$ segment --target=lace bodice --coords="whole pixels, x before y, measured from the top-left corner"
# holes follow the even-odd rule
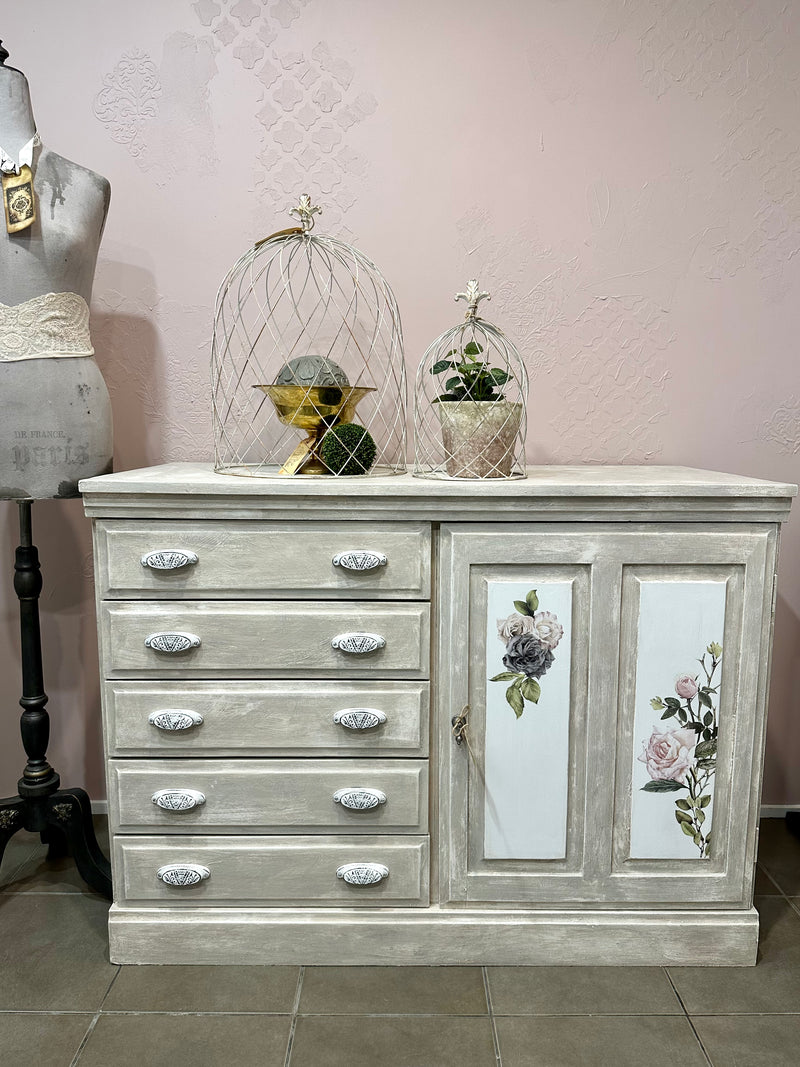
[[[15,305],[0,304],[0,361],[16,361],[39,358],[90,356],[94,354],[89,331],[89,308],[84,298],[74,292],[44,294]]]

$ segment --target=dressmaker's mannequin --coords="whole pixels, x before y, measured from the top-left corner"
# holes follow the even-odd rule
[[[112,458],[111,410],[107,390],[91,351],[88,333],[88,309],[98,251],[110,199],[108,180],[56,154],[45,145],[34,148],[32,166],[37,218],[30,228],[8,234],[0,214],[0,306],[0,350],[0,499],[76,496],[78,479],[110,471]],[[12,160],[36,132],[27,81],[21,72],[3,63],[8,53],[0,47],[0,145]]]
[[[0,45],[0,167],[16,176],[3,186],[4,210],[0,224],[0,499],[18,500],[21,545],[16,549],[14,587],[20,603],[22,690],[21,734],[27,760],[16,796],[0,799],[0,862],[8,840],[20,829],[39,834],[49,848],[48,859],[70,851],[83,879],[97,891],[111,897],[111,870],[94,837],[90,799],[82,788],[61,789],[59,775],[47,762],[49,723],[44,686],[38,601],[42,586],[37,550],[32,541],[32,500],[76,496],[78,479],[110,470],[112,454],[111,415],[107,389],[93,357],[88,328],[88,306],[99,245],[111,194],[107,180],[40,146],[28,157],[35,128],[26,78],[16,69],[3,65],[8,53]],[[29,198],[22,185],[9,190],[14,181],[29,182],[30,176],[19,163],[31,167],[37,219],[27,228],[14,229],[19,222],[27,223]]]

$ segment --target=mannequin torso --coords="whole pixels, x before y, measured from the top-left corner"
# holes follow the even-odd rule
[[[32,166],[37,218],[29,228],[13,234],[0,232],[0,304],[11,310],[0,309],[0,403],[4,415],[0,423],[0,498],[76,496],[78,479],[111,470],[112,452],[110,400],[100,372],[92,355],[72,356],[66,335],[60,336],[62,317],[37,299],[47,294],[75,294],[89,305],[98,252],[110,198],[108,180],[44,147],[34,149]],[[11,158],[36,132],[25,75],[0,62],[0,144]],[[19,341],[27,342],[27,334],[38,339],[39,358],[21,358]],[[86,324],[83,351],[89,351]]]

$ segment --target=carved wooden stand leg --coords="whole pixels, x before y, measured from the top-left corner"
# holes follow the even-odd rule
[[[20,603],[21,647],[23,694],[19,702],[22,707],[21,732],[27,763],[18,784],[19,795],[0,800],[0,863],[7,843],[17,830],[22,829],[40,834],[42,842],[48,845],[48,860],[71,852],[81,876],[88,885],[110,899],[112,895],[110,865],[98,846],[94,831],[89,798],[83,789],[59,789],[60,777],[47,761],[46,755],[49,738],[49,716],[45,708],[48,698],[44,691],[38,601],[42,586],[38,552],[32,543],[31,500],[19,501],[20,521],[20,545],[16,550],[14,588]]]

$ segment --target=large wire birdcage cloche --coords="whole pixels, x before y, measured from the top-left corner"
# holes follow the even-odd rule
[[[305,194],[291,211],[300,225],[278,232],[257,243],[240,257],[221,284],[216,300],[212,354],[212,387],[215,468],[219,473],[250,476],[361,476],[405,471],[406,387],[401,323],[394,295],[378,268],[361,252],[337,238],[312,232],[315,214],[322,210]]]
[[[467,310],[462,323],[446,331],[428,347],[417,370],[414,398],[415,475],[421,477],[476,479],[525,477],[526,408],[528,387],[527,373],[519,352],[501,330],[477,315],[480,300],[491,298],[472,278],[464,292],[456,294],[455,299],[467,301]]]

